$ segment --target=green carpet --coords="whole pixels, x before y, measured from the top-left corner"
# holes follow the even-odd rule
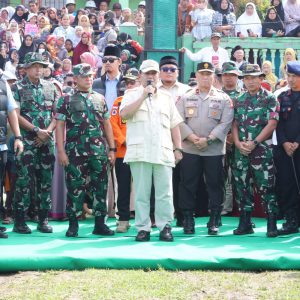
[[[65,233],[69,222],[50,222],[54,229],[54,234],[43,234],[36,231],[36,224],[28,223],[33,231],[32,235],[22,235],[11,232],[12,225],[8,226],[9,239],[0,239],[1,250],[0,261],[0,272],[24,270],[63,269],[103,268],[126,269],[146,268],[155,269],[161,267],[169,270],[218,269],[253,270],[282,269],[300,269],[300,234],[271,238],[265,237],[266,227],[266,220],[257,218],[253,219],[256,225],[255,234],[237,237],[232,234],[232,230],[237,226],[238,218],[228,217],[223,217],[219,236],[208,236],[206,226],[207,218],[196,218],[196,235],[184,235],[181,228],[174,227],[173,232],[175,240],[173,243],[160,242],[158,239],[159,233],[157,229],[152,230],[150,242],[140,243],[133,241],[136,233],[133,225],[127,234],[117,234],[112,237],[101,237],[91,234],[93,227],[93,218],[80,222],[79,238],[66,238]],[[108,219],[108,225],[115,229],[115,219]]]

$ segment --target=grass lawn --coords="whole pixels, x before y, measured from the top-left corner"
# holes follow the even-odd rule
[[[4,274],[0,274],[0,299],[75,299],[169,299],[216,299],[245,300],[264,299],[268,300],[275,299],[281,300],[286,299],[300,299],[300,271],[249,272],[207,271],[184,271],[174,272],[162,270],[153,271],[135,270],[102,270],[90,269],[82,271],[57,271],[35,272],[24,272]]]

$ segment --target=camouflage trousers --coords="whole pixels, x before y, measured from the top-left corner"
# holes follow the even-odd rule
[[[55,158],[54,153],[54,143],[49,143],[51,144],[44,145],[38,148],[32,145],[25,144],[25,151],[19,156],[17,156],[16,163],[16,180],[15,184],[14,207],[15,212],[27,210],[33,197],[38,209],[46,210],[50,210],[51,206],[51,189]]]
[[[240,153],[238,149],[235,150],[234,163],[234,167],[232,170],[234,178],[236,195],[241,210],[248,211],[252,211],[254,206],[254,188],[259,196],[264,205],[266,213],[278,213],[278,207],[275,195],[275,169],[273,161],[273,155],[271,146],[259,144],[252,152],[249,156],[245,156]]]
[[[107,170],[108,160],[107,156],[90,156],[70,157],[69,155],[69,165],[65,167],[67,192],[67,197],[66,212],[69,217],[75,214],[77,215],[82,212],[83,201],[85,198],[86,194],[88,192],[93,204],[93,214],[96,216],[105,216],[107,213],[106,197],[107,193],[108,175]]]

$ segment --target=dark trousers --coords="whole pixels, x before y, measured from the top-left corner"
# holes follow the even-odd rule
[[[182,212],[179,207],[179,193],[180,175],[180,164],[181,163],[177,164],[173,170],[173,174],[172,178],[173,182],[173,201],[174,209],[177,220],[183,219],[183,215]]]
[[[4,214],[5,210],[4,208],[3,197],[3,189],[5,177],[5,171],[7,160],[7,151],[0,151],[0,180],[1,186],[0,184],[1,202],[1,214]]]
[[[118,186],[118,191],[117,206],[119,218],[120,221],[128,221],[130,218],[130,201],[131,179],[131,173],[130,168],[128,164],[123,163],[123,158],[117,158],[115,163],[115,167]]]
[[[194,211],[196,206],[197,196],[197,192],[199,188],[199,178],[204,175],[209,199],[209,209],[212,211],[216,211],[220,212],[222,210],[222,206],[224,194],[224,187],[222,155],[216,156],[202,156],[184,153],[181,163],[181,173],[179,188],[179,207],[184,211]]]
[[[300,152],[299,148],[294,154],[293,157],[288,156],[282,147],[279,147],[275,150],[277,151],[276,155],[277,177],[277,183],[279,186],[278,190],[279,194],[279,205],[284,215],[289,212],[293,212],[297,211],[298,215],[298,219],[300,216],[299,212],[300,210],[300,199],[299,192],[296,181],[296,176],[299,184],[300,184]],[[293,163],[294,162],[295,169],[294,171]]]

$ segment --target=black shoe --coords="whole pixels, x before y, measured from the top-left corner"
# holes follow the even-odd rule
[[[290,210],[292,211],[287,211],[285,214],[285,218],[286,222],[284,224],[283,222],[282,228],[278,230],[278,235],[286,235],[290,234],[297,233],[299,232],[298,225],[298,218],[297,213],[298,212]]]
[[[14,225],[13,229],[13,233],[14,232],[22,234],[31,234],[31,230],[27,225],[25,222],[25,215],[23,211],[17,211],[15,217]]]
[[[172,236],[171,228],[169,224],[168,223],[160,233],[159,240],[162,241],[170,242],[174,241],[173,234]]]
[[[66,233],[66,237],[77,237],[78,235],[78,230],[79,228],[78,221],[75,215],[71,217],[70,217],[69,221],[69,225],[68,229]]]
[[[0,238],[8,238],[8,236],[5,232],[1,231],[0,232]]]
[[[268,214],[267,223],[267,237],[276,237],[278,236],[278,232],[276,222],[277,224],[277,218],[276,214],[272,213],[270,213]]]
[[[96,216],[95,219],[95,224],[94,229],[92,233],[96,235],[113,236],[115,232],[108,227],[104,222],[104,216]]]
[[[242,210],[240,217],[238,228],[233,231],[233,234],[236,235],[240,235],[253,234],[254,232],[252,227],[251,218],[251,212],[243,211]]]
[[[209,222],[207,223],[208,227],[208,235],[217,235],[219,231],[219,225],[221,222],[221,216],[219,212],[217,211],[211,211],[210,216]]]
[[[0,226],[0,232],[4,232],[8,229],[6,227]]]
[[[38,223],[37,230],[43,233],[51,233],[53,232],[53,228],[48,224],[48,220],[47,215],[48,217],[48,211],[46,210],[41,210],[39,213],[39,219]]]
[[[142,230],[140,231],[139,231],[135,239],[135,241],[141,242],[145,242],[150,240],[150,232]]]
[[[195,223],[193,215],[193,212],[186,211],[185,213],[184,211],[184,217],[183,226],[184,234],[195,234]]]

